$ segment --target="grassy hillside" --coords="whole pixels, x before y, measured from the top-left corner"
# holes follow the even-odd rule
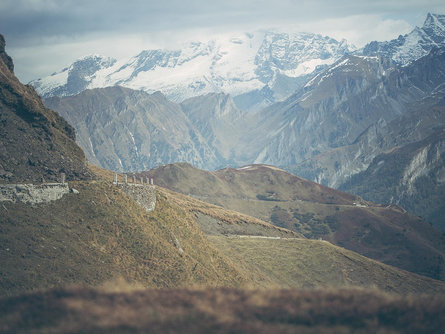
[[[152,290],[125,292],[111,292],[87,289],[64,289],[0,299],[0,332],[7,333],[149,333],[155,334],[160,333],[250,333],[261,334],[278,333],[402,333],[406,334],[441,333],[445,325],[445,299],[444,295],[407,297],[384,294],[374,291],[350,290],[319,290],[315,291],[281,290],[246,290],[224,289],[190,290],[179,289],[165,290]]]
[[[157,184],[193,197],[270,222],[277,226],[292,230],[312,239],[322,238],[331,242],[382,262],[437,279],[445,279],[445,236],[423,220],[396,206],[387,207],[366,202],[359,197],[316,184],[270,166],[254,165],[236,169],[228,168],[214,172],[203,171],[184,163],[178,163],[159,167],[139,175],[152,176]]]
[[[161,187],[157,187],[158,192],[182,209],[190,213],[198,223],[201,229],[204,229],[206,234],[226,235],[230,234],[243,235],[258,235],[288,237],[303,237],[299,233],[273,225],[262,220],[236,211],[226,209],[192,197]],[[109,182],[113,181],[115,173],[94,165],[89,165],[89,168],[99,177],[104,180]],[[118,174],[118,181],[123,183],[123,176]]]
[[[244,272],[209,243],[194,220],[194,216],[159,191],[155,212],[147,213],[132,199],[108,182],[74,182],[69,185],[77,190],[79,194],[70,193],[59,200],[43,205],[31,206],[20,203],[11,203],[3,202],[0,206],[0,256],[2,263],[0,270],[0,294],[10,295],[24,291],[59,286],[72,283],[96,286],[111,280],[122,279],[141,286],[149,287],[212,286],[239,286],[252,283],[254,279]]]
[[[325,241],[302,239],[276,239],[211,236],[210,240],[229,257],[244,267],[247,271],[257,269],[264,273],[281,287],[314,288],[364,287],[405,294],[410,293],[420,293],[445,292],[445,283],[431,279],[380,263]]]
[[[26,291],[75,284],[91,286],[112,285],[123,280],[136,287],[179,287],[202,286],[251,287],[341,287],[349,286],[376,287],[384,290],[400,292],[430,292],[445,291],[445,283],[424,278],[393,268],[388,267],[323,241],[305,239],[297,234],[245,215],[219,207],[158,187],[156,209],[148,214],[131,198],[107,181],[79,182],[69,183],[79,194],[71,193],[58,200],[45,205],[31,206],[20,203],[1,203],[0,256],[2,260],[0,271],[0,290],[2,295],[12,295]],[[255,238],[249,239],[239,239],[238,235]],[[271,239],[259,239],[258,236],[266,237]]]

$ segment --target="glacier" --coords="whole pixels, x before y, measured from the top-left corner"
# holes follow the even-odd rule
[[[282,33],[270,31],[258,31],[253,33],[245,33],[234,36],[216,37],[206,42],[198,41],[188,42],[184,48],[173,50],[144,50],[129,59],[117,59],[96,55],[83,57],[61,71],[30,82],[43,97],[75,95],[86,89],[109,87],[117,85],[150,93],[160,91],[174,102],[181,102],[185,99],[209,93],[224,93],[236,96],[269,87],[277,99],[285,98],[298,88],[296,79],[313,73],[333,63],[356,48],[345,40],[339,41],[329,37],[310,33]]]

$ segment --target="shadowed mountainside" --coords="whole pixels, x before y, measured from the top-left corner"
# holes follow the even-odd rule
[[[64,172],[69,180],[89,179],[92,175],[86,167],[86,160],[82,151],[75,142],[75,136],[74,129],[61,117],[53,111],[46,108],[41,99],[31,86],[22,85],[14,75],[12,60],[4,51],[4,38],[0,34],[0,178],[0,182],[35,182],[44,180],[53,181],[58,180],[60,173]]]
[[[45,104],[58,112],[70,122],[76,129],[79,144],[85,151],[90,162],[117,171],[145,170],[166,161],[172,162],[179,161],[190,161],[199,166],[219,166],[221,158],[218,151],[213,151],[191,121],[187,117],[179,105],[170,101],[162,94],[158,92],[151,94],[117,86],[100,89],[86,90],[77,95],[63,98],[55,97],[45,100]]]

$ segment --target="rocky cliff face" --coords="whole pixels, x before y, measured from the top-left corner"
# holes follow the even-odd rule
[[[380,120],[390,121],[403,111],[403,102],[391,92],[392,84],[385,82],[394,69],[387,60],[377,57],[351,56],[342,59],[307,83],[305,87],[283,102],[272,106],[250,117],[251,131],[255,140],[244,140],[244,142],[254,142],[256,146],[251,146],[247,150],[251,152],[252,161],[284,166],[290,166],[332,149],[351,144],[355,141],[358,136],[370,126]],[[406,92],[407,98],[411,99],[415,98],[416,92]]]
[[[56,181],[61,173],[65,173],[68,180],[91,178],[91,174],[86,166],[86,159],[81,149],[76,145],[74,130],[67,122],[56,113],[46,108],[41,99],[32,87],[22,85],[14,75],[12,60],[4,51],[4,38],[0,35],[0,169],[0,182],[38,182],[44,180]]]
[[[436,127],[444,123],[443,115],[437,112],[436,106],[440,105],[445,93],[442,83],[445,77],[445,49],[434,49],[426,56],[401,69],[392,69],[383,77],[381,82],[374,83],[375,95],[360,95],[363,105],[356,110],[352,109],[353,105],[347,105],[355,115],[372,111],[379,118],[366,122],[360,119],[360,125],[366,125],[363,131],[339,147],[327,150],[298,165],[294,170],[301,175],[333,187],[338,187],[349,177],[366,169],[376,155],[398,146],[421,140],[431,135]]]
[[[219,166],[221,158],[207,143],[196,127],[183,112],[180,106],[167,100],[161,93],[150,94],[140,91],[136,91],[120,87],[110,87],[102,89],[87,90],[76,96],[63,98],[54,97],[45,101],[47,105],[56,110],[70,122],[77,129],[79,145],[85,150],[88,161],[116,171],[129,171],[146,170],[154,166],[168,162],[181,161],[188,161],[197,166],[205,166],[209,168]]]
[[[383,83],[388,85],[387,94],[399,98],[402,113],[389,121],[383,117],[371,125],[350,144],[327,151],[299,164],[293,170],[300,175],[348,191],[358,194],[369,200],[381,203],[396,203],[436,224],[443,229],[444,221],[440,213],[443,209],[440,203],[444,201],[439,195],[442,191],[441,171],[443,164],[439,147],[445,122],[444,104],[445,98],[444,78],[445,70],[445,49],[435,49],[431,53],[408,66],[393,72]],[[381,155],[387,157],[382,160]]]
[[[241,135],[244,129],[244,113],[239,110],[230,95],[220,93],[218,94],[213,93],[203,96],[189,99],[180,104],[181,107],[185,114],[201,134],[211,149],[222,157],[219,165],[227,164],[231,162],[233,163],[235,158],[234,151],[239,143]]]
[[[6,66],[11,72],[14,72],[14,67],[12,59],[6,52],[5,49],[6,43],[4,38],[3,35],[0,35],[0,58]]]
[[[434,134],[420,141],[402,146],[376,156],[367,169],[353,176],[339,187],[343,190],[361,195],[365,198],[374,202],[398,204],[433,223],[438,228],[445,232],[445,222],[444,218],[445,210],[443,198],[445,191],[445,127],[438,128]]]
[[[426,18],[423,27],[417,27],[411,32],[405,35],[401,35],[396,39],[389,41],[380,42],[374,41],[365,46],[362,52],[365,55],[379,55],[391,59],[401,65],[405,65],[426,55],[434,48],[443,47],[445,46],[445,15],[433,14],[429,13]]]

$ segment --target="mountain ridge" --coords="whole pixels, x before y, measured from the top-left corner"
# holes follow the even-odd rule
[[[220,166],[222,159],[219,152],[212,149],[197,127],[186,115],[180,105],[170,101],[160,92],[150,94],[143,91],[137,91],[118,86],[83,91],[77,95],[63,98],[55,97],[44,100],[46,105],[58,112],[77,128],[79,144],[85,151],[90,162],[118,171],[144,170],[167,161],[190,161],[199,166]]]
[[[365,55],[382,55],[392,60],[401,65],[405,65],[424,56],[430,52],[432,48],[436,48],[445,46],[445,15],[428,13],[426,18],[422,27],[416,27],[409,33],[390,41],[380,42],[374,41],[368,44],[363,48],[362,53]]]
[[[409,33],[394,40],[383,42],[372,41],[358,51],[344,40],[338,41],[329,37],[311,33],[285,33],[273,31],[259,31],[214,39],[207,42],[200,41],[190,42],[181,49],[171,50],[144,50],[128,60],[118,60],[96,55],[84,57],[75,61],[72,65],[50,76],[30,81],[44,98],[52,96],[67,96],[74,95],[87,88],[102,88],[108,86],[119,85],[134,89],[141,89],[151,92],[159,90],[175,102],[181,102],[188,98],[213,92],[222,92],[235,96],[260,91],[266,87],[273,92],[273,99],[257,96],[253,105],[257,108],[285,98],[302,85],[308,80],[321,69],[349,53],[368,56],[380,55],[390,59],[400,65],[405,65],[425,55],[434,47],[445,46],[445,20],[444,15],[428,13],[422,28],[416,27]]]
[[[153,92],[159,90],[174,102],[181,102],[188,98],[213,92],[223,92],[234,96],[269,87],[273,91],[274,99],[280,99],[290,94],[298,85],[298,77],[310,74],[319,68],[328,65],[353,49],[345,40],[339,42],[332,38],[310,33],[282,33],[267,31],[263,32],[247,33],[231,37],[225,37],[204,42],[191,42],[182,49],[176,50],[145,50],[128,60],[116,60],[100,56],[86,57],[76,61],[70,66],[50,76],[30,82],[44,98],[52,96],[67,96],[74,95],[87,88],[98,88],[116,85]],[[254,104],[262,103],[258,100]]]
[[[444,261],[445,250],[444,245],[445,236],[422,219],[407,212],[402,207],[377,205],[366,201],[357,196],[326,187],[298,177],[273,166],[261,165],[249,165],[238,168],[226,168],[212,172],[197,169],[187,163],[176,163],[162,166],[134,175],[153,178],[158,185],[222,207],[244,213],[272,223],[277,226],[292,230],[314,239],[322,238],[342,247],[349,249],[376,260],[435,278],[444,277],[445,272]]]

